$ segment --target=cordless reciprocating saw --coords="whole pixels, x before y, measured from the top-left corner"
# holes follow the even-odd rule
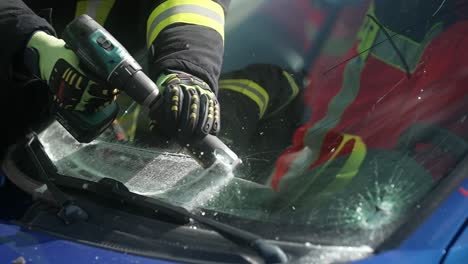
[[[63,37],[67,47],[76,53],[84,67],[99,78],[106,81],[108,85],[123,91],[137,103],[149,109],[157,104],[160,99],[159,90],[155,83],[144,73],[141,66],[117,40],[97,22],[87,15],[81,15],[73,20],[64,30]],[[58,108],[56,115],[59,122],[80,142],[88,143],[101,134],[111,124],[118,114],[119,108],[115,102],[96,113],[91,114]],[[237,155],[218,138],[212,135],[208,135],[202,139],[187,145],[189,154],[205,168],[211,166],[217,159],[217,155],[222,155],[233,167],[241,162]]]

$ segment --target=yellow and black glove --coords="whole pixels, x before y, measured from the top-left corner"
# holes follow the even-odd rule
[[[151,111],[150,116],[153,121],[151,127],[152,130],[156,128],[160,130],[169,137],[175,137],[184,142],[190,142],[191,140],[203,138],[208,134],[216,135],[220,129],[220,106],[215,94],[205,82],[196,77],[186,73],[178,71],[168,71],[159,77],[157,83],[160,88],[162,96],[160,105]]]
[[[104,83],[83,70],[79,65],[79,59],[75,53],[71,50],[66,48],[64,41],[42,31],[37,31],[32,36],[27,45],[27,48],[34,50],[37,55],[37,68],[34,73],[41,79],[47,82],[54,100],[60,107],[71,110],[86,112],[95,112],[109,104],[114,100],[119,90],[106,86]]]

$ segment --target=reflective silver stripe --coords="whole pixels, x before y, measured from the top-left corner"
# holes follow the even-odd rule
[[[187,5],[179,5],[171,8],[163,12],[154,19],[147,31],[147,39],[149,39],[152,33],[159,23],[170,16],[182,13],[191,13],[199,15],[210,18],[214,20],[220,24],[224,25],[224,18],[217,13],[207,8],[197,5],[185,4]]]
[[[394,33],[387,29],[390,36],[393,36],[392,40],[405,59],[409,67],[411,74],[415,71],[426,48],[436,36],[443,31],[443,27],[442,23],[438,23],[427,33],[423,41],[419,43],[400,35]],[[382,42],[382,44],[378,45],[371,50],[371,55],[376,58],[403,71],[406,71],[396,51],[392,46],[383,32],[380,29],[376,38],[375,43],[379,43]]]

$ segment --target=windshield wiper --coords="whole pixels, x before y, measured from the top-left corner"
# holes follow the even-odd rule
[[[236,227],[216,221],[207,217],[198,215],[191,212],[182,207],[175,206],[161,200],[140,195],[131,192],[122,182],[109,178],[105,178],[94,184],[98,194],[103,194],[109,197],[118,198],[130,204],[146,207],[151,207],[159,211],[164,210],[166,214],[170,214],[175,218],[179,217],[179,224],[187,224],[191,222],[197,222],[215,231],[227,239],[242,247],[246,247],[255,251],[262,259],[266,263],[286,263],[288,259],[283,250],[278,246],[271,243],[260,236]],[[93,182],[85,188],[91,190],[93,189]]]
[[[26,146],[37,146],[34,148],[30,147],[26,149],[30,155],[35,166],[49,190],[59,203],[63,205],[72,205],[85,212],[75,204],[74,200],[57,187],[56,185],[87,191],[104,197],[110,199],[117,199],[122,203],[134,206],[143,209],[151,214],[150,217],[164,217],[172,223],[184,225],[194,221],[199,223],[215,231],[225,238],[242,247],[248,248],[256,252],[265,263],[287,263],[288,257],[280,247],[271,243],[260,236],[233,226],[219,222],[209,218],[195,214],[181,207],[173,205],[162,200],[144,196],[133,193],[121,182],[110,178],[104,178],[97,182],[60,175],[53,164],[48,157],[35,134]],[[51,178],[50,175],[59,176]],[[67,207],[63,207],[61,211],[65,210]]]

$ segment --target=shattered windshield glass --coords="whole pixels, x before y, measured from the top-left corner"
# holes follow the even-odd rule
[[[147,111],[122,93],[117,100],[120,110],[118,117],[99,138],[88,144],[79,143],[57,122],[41,133],[41,140],[47,152],[63,175],[95,181],[107,177],[121,181],[133,192],[147,196],[161,198],[199,213],[278,240],[291,239],[305,242],[312,250],[318,245],[335,246],[334,250],[344,252],[352,251],[358,256],[369,254],[373,247],[384,241],[399,226],[442,179],[447,177],[468,149],[468,51],[468,26],[465,1],[371,1],[279,0],[259,1],[237,0],[232,2],[226,24],[225,54],[218,95],[221,107],[222,128],[218,136],[243,160],[242,164],[234,168],[219,160],[209,168],[203,169],[183,147],[172,140],[149,130]],[[145,52],[130,51],[145,66]],[[250,220],[266,224],[262,226],[248,224]]]

